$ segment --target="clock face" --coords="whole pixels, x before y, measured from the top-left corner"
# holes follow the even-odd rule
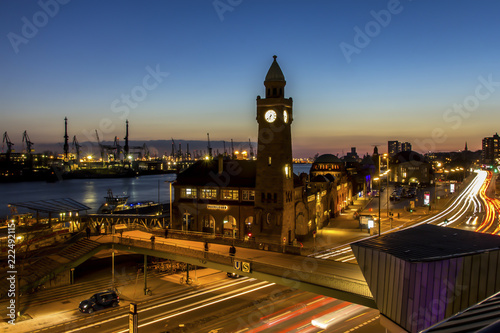
[[[287,111],[284,111],[283,114],[283,118],[285,123],[288,123],[288,115]]]
[[[276,112],[273,110],[268,110],[265,114],[265,120],[270,123],[274,122],[276,119]]]

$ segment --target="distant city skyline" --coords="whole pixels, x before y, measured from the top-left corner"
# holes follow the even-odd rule
[[[467,142],[469,150],[480,150],[482,139],[498,132],[500,97],[500,68],[498,59],[500,32],[497,15],[500,3],[492,0],[471,1],[323,1],[311,2],[286,0],[266,1],[219,0],[215,1],[95,1],[41,0],[37,1],[4,1],[0,3],[0,58],[1,133],[7,131],[18,152],[25,129],[35,144],[63,143],[64,117],[68,117],[68,134],[82,142],[95,140],[95,130],[99,129],[101,140],[112,141],[115,137],[124,138],[126,118],[130,121],[130,138],[136,141],[161,140],[205,140],[208,132],[212,140],[257,141],[256,96],[264,94],[263,80],[275,54],[287,81],[285,96],[294,99],[294,122],[292,126],[293,157],[309,157],[318,153],[345,154],[354,146],[360,156],[372,152],[375,144],[385,153],[388,141],[410,142],[414,151],[461,151]]]

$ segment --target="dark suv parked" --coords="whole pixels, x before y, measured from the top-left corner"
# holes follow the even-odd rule
[[[95,294],[88,299],[80,302],[79,307],[80,312],[84,312],[91,313],[98,310],[109,307],[114,307],[118,306],[119,302],[119,298],[115,291],[110,290],[108,291],[100,292]]]

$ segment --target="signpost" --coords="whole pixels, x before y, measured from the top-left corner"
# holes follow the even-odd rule
[[[428,206],[430,203],[430,192],[424,192],[424,205]]]
[[[132,333],[138,333],[138,321],[137,304],[133,303],[130,303],[129,310],[130,310],[129,315],[129,332]]]

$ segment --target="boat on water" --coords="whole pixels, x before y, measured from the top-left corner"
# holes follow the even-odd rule
[[[108,194],[105,198],[105,202],[101,205],[97,211],[98,214],[149,214],[154,212],[158,212],[162,208],[160,204],[152,201],[145,201],[130,203],[128,203],[128,196],[124,195],[114,195],[111,189],[108,189]]]
[[[129,196],[123,195],[114,195],[111,189],[108,189],[107,194],[105,198],[105,202],[101,205],[97,211],[100,214],[105,214],[109,213],[110,214],[116,211],[122,210],[125,209]]]

